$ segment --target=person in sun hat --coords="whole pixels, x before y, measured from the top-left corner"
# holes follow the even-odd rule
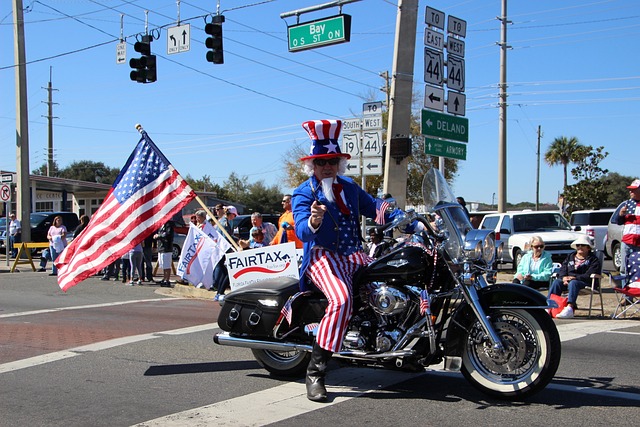
[[[611,218],[611,222],[619,225],[623,225],[623,231],[620,252],[622,256],[620,270],[621,274],[626,276],[628,267],[628,259],[632,253],[640,251],[640,179],[635,179],[630,185],[626,187],[629,191],[630,198],[620,204]]]
[[[341,128],[341,120],[312,120],[301,124],[311,139],[309,155],[301,158],[304,171],[310,177],[292,193],[292,207],[296,235],[303,243],[303,258],[300,270],[301,290],[306,290],[310,286],[309,281],[325,294],[329,304],[320,323],[307,371],[306,381],[307,397],[313,401],[326,401],[326,391],[324,383],[326,366],[333,352],[340,350],[352,310],[352,276],[358,268],[371,262],[372,258],[364,253],[362,245],[360,218],[364,216],[375,219],[378,223],[383,224],[400,211],[387,212],[381,208],[382,200],[372,197],[352,180],[343,176],[350,155],[341,152],[338,140]]]
[[[560,318],[572,318],[577,307],[577,298],[579,291],[587,286],[591,279],[591,274],[599,274],[601,270],[601,263],[599,259],[593,252],[594,242],[592,237],[585,234],[575,239],[570,246],[576,250],[568,255],[562,265],[558,274],[558,278],[554,280],[549,289],[549,294],[562,295],[563,292],[568,290],[568,305],[555,317]]]

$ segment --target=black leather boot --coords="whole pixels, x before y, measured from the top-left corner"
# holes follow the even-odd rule
[[[327,364],[333,353],[322,348],[314,341],[313,349],[311,355],[311,359],[308,366],[306,378],[306,384],[307,396],[310,401],[323,402],[327,400],[327,392],[325,386],[325,377]]]

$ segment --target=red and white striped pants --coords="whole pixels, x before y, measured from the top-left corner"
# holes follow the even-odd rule
[[[324,294],[329,302],[319,326],[316,341],[321,348],[333,352],[339,352],[345,332],[352,313],[353,302],[352,287],[353,275],[359,267],[370,263],[373,259],[362,252],[357,252],[348,256],[340,255],[324,249],[313,249],[307,275]]]

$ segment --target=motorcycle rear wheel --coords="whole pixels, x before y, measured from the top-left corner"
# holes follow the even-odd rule
[[[257,349],[251,349],[252,353],[260,365],[262,367],[275,376],[284,377],[293,377],[300,378],[305,376],[307,367],[310,359],[310,353],[305,351],[291,351],[285,352]]]
[[[477,321],[472,325],[466,338],[463,352],[461,372],[472,385],[487,394],[501,399],[518,400],[528,397],[541,390],[549,383],[555,374],[559,365],[561,353],[561,341],[555,324],[549,315],[542,310],[498,309],[488,313],[492,324],[504,344],[504,351],[493,350],[491,341],[485,334]]]

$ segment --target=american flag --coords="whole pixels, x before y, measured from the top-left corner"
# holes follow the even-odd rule
[[[167,222],[196,196],[192,189],[173,167],[143,130],[142,137],[98,210],[93,214],[87,227],[82,234],[68,245],[55,262],[58,269],[58,285],[65,291],[93,275],[119,258]]]
[[[283,315],[286,319],[289,325],[291,325],[293,312],[292,311],[292,305],[295,300],[296,299],[301,295],[305,295],[311,293],[308,291],[300,291],[290,297],[289,298],[286,302],[281,311],[281,315]]]
[[[428,294],[426,290],[422,290],[420,294],[420,314],[423,315],[430,312],[430,299]]]
[[[380,225],[384,225],[386,223],[385,216],[386,211],[389,207],[390,206],[388,202],[384,200],[382,200],[376,210],[376,215],[375,222]]]

